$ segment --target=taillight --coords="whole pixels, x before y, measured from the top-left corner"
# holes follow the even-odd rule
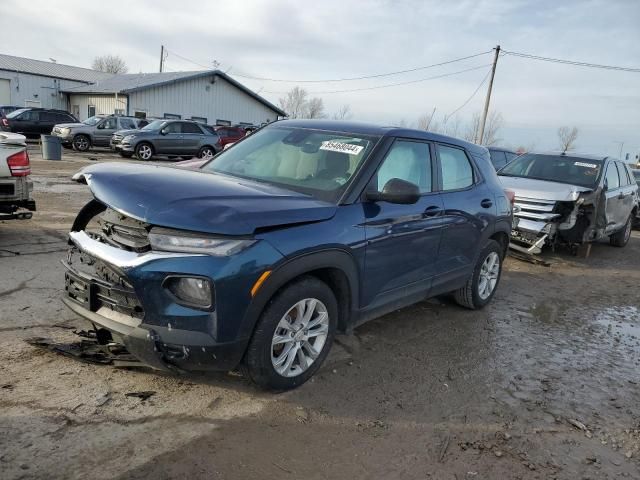
[[[2,118],[1,123],[2,121],[3,126],[8,127],[9,125],[9,123],[7,119],[6,118]]]
[[[515,192],[509,189],[505,189],[504,192],[510,202],[512,207],[515,203]]]
[[[7,163],[10,169],[12,176],[26,176],[31,174],[30,162],[28,154],[26,150],[21,151],[12,155],[7,158]]]

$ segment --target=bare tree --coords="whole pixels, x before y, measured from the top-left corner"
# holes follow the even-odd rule
[[[497,144],[501,139],[497,136],[504,123],[504,120],[500,112],[492,111],[488,115],[484,131],[484,138],[480,140],[479,136],[480,132],[481,116],[480,111],[473,114],[471,122],[468,126],[463,136],[464,139],[470,142],[477,143],[482,145],[491,146]]]
[[[318,97],[314,97],[309,100],[306,107],[306,118],[312,119],[325,118],[326,116],[324,111],[324,107],[323,100]]]
[[[564,152],[571,150],[575,148],[575,142],[578,136],[579,132],[577,127],[570,128],[566,126],[559,128],[557,132],[558,137],[561,151]]]
[[[352,118],[353,114],[352,114],[350,105],[346,104],[345,104],[335,113],[333,115],[333,119],[336,120],[347,120],[351,118]]]
[[[294,119],[299,118],[303,118],[305,115],[308,93],[303,89],[296,86],[286,94],[286,97],[279,99],[280,107],[286,112],[288,117]]]
[[[435,107],[431,113],[426,113],[419,117],[417,121],[417,128],[423,130],[430,131],[434,131],[430,129],[435,115],[436,108],[435,110]]]
[[[128,68],[124,60],[120,56],[116,55],[104,55],[95,57],[92,64],[92,69],[103,72],[115,74],[120,74],[127,73]]]

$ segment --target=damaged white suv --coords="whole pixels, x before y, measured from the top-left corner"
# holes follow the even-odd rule
[[[546,244],[552,247],[563,244],[568,246],[575,252],[581,246],[608,236],[612,245],[622,247],[626,245],[630,237],[632,224],[638,209],[638,188],[630,167],[615,158],[564,153],[558,154],[538,154],[528,153],[517,158],[500,170],[498,174],[504,187],[515,192],[515,224],[511,240],[511,247],[531,254],[538,254]]]

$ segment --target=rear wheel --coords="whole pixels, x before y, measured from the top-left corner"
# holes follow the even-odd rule
[[[203,146],[199,151],[197,156],[201,159],[205,159],[207,160],[211,158],[215,155],[215,151],[212,147],[208,146]]]
[[[146,161],[151,159],[154,153],[153,148],[149,143],[144,142],[137,145],[135,149],[135,153],[138,159]]]
[[[493,240],[489,240],[479,256],[472,274],[469,278],[465,286],[454,292],[454,297],[457,303],[469,309],[477,309],[482,308],[490,302],[497,288],[501,274],[503,257],[502,256],[503,250],[497,242]]]
[[[80,134],[75,136],[73,140],[73,148],[78,151],[85,152],[89,150],[91,146],[91,142],[89,137],[85,135]]]
[[[297,387],[307,381],[320,367],[331,347],[337,323],[338,308],[336,299],[330,288],[323,282],[313,277],[304,277],[286,287],[271,300],[261,315],[246,353],[243,369],[254,383],[265,389],[282,391]]]
[[[625,225],[621,230],[610,236],[609,240],[612,246],[620,247],[624,247],[628,242],[630,238],[633,220],[632,217],[634,215],[630,215]]]

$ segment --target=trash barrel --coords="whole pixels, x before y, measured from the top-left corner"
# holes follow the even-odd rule
[[[62,146],[59,137],[51,135],[41,135],[42,152],[42,156],[44,160],[61,160],[62,154]]]

